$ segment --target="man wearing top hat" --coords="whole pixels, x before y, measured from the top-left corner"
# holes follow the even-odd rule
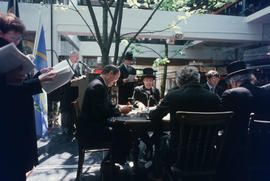
[[[139,108],[141,109],[145,109],[146,107],[150,107],[154,106],[158,104],[160,99],[160,93],[158,89],[154,87],[153,86],[153,81],[155,78],[154,72],[152,68],[144,68],[142,77],[143,85],[135,87],[133,95],[134,105],[134,106]]]
[[[117,82],[119,90],[118,95],[118,104],[126,104],[128,103],[128,99],[129,97],[131,98],[133,94],[135,83],[136,81],[137,83],[138,79],[136,76],[136,70],[131,65],[132,61],[134,60],[132,52],[127,52],[125,56],[124,61],[119,67],[120,71],[120,77]]]
[[[264,117],[266,112],[267,106],[265,99],[266,93],[264,89],[257,87],[251,83],[251,76],[253,68],[247,68],[245,62],[241,61],[235,61],[228,65],[227,70],[227,80],[232,88],[224,92],[221,98],[222,107],[226,110],[230,110],[234,111],[234,117],[229,127],[229,133],[226,138],[225,150],[221,159],[218,172],[219,180],[248,180],[247,167],[247,160],[248,162],[247,152],[248,128],[250,113],[255,113],[256,117],[260,119]]]

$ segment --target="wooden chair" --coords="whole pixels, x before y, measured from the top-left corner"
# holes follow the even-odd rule
[[[269,180],[270,160],[270,146],[269,142],[270,138],[270,120],[268,120],[256,119],[256,114],[255,116],[252,112],[250,119],[249,125],[248,146],[248,156],[249,176],[250,180]]]
[[[177,154],[177,158],[175,164],[170,168],[170,172],[173,180],[184,180],[188,178],[200,178],[200,180],[204,178],[207,180],[212,180],[214,175],[216,174],[216,170],[217,164],[219,160],[221,152],[223,148],[227,132],[227,128],[230,121],[234,113],[230,111],[226,112],[194,112],[178,111],[176,114],[176,118],[178,122],[179,126],[179,141]]]
[[[80,181],[81,174],[83,166],[84,161],[85,153],[92,152],[108,151],[111,145],[112,144],[107,142],[105,143],[96,143],[96,142],[90,145],[84,145],[80,140],[79,134],[80,130],[78,124],[78,120],[80,109],[78,100],[74,100],[76,101],[72,102],[73,107],[73,111],[74,119],[76,130],[76,136],[78,143],[78,152],[79,156],[77,172],[76,179],[76,181]],[[104,155],[103,158],[104,160]]]

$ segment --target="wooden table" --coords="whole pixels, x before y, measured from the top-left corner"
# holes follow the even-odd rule
[[[119,121],[124,121],[126,126],[134,132],[138,136],[146,132],[153,131],[154,126],[153,125],[151,122],[151,120],[147,119],[147,116],[143,115],[127,115],[125,116],[117,117],[116,120]],[[163,131],[168,131],[169,129],[170,116],[169,114],[162,119],[163,120],[162,125]]]
[[[139,143],[139,138],[140,138],[145,134],[150,131],[153,131],[154,127],[150,120],[149,120],[145,114],[137,114],[135,111],[135,114],[130,114],[116,118],[116,121],[123,121],[127,127],[129,129],[132,131],[133,139],[133,147],[132,152],[134,164],[135,168],[137,165],[139,152],[139,148],[138,146],[140,142]],[[163,118],[162,127],[164,132],[169,130],[169,126],[170,116],[169,114]]]

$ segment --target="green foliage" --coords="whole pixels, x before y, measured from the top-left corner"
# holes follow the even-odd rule
[[[215,11],[229,2],[233,2],[236,0],[165,0],[162,5],[161,4],[160,10],[169,11],[180,11],[198,13],[202,13],[211,12]],[[155,2],[158,2],[158,0],[155,0]]]
[[[153,67],[157,67],[161,65],[165,65],[171,62],[170,61],[168,58],[158,58],[154,60]]]

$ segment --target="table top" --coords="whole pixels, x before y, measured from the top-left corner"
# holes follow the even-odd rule
[[[135,122],[143,122],[147,123],[148,122],[150,123],[151,121],[148,116],[151,109],[149,110],[144,110],[142,111],[136,108],[134,109],[130,112],[128,114],[124,115],[121,116],[116,118],[117,121],[125,121],[126,123]],[[169,122],[170,120],[170,114],[167,114],[163,119],[163,121]]]

